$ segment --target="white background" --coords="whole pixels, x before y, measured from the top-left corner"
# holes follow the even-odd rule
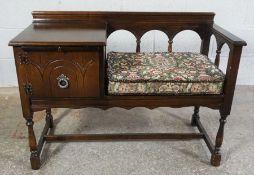
[[[237,84],[245,84],[254,85],[254,4],[254,0],[223,0],[219,1],[209,0],[0,0],[0,86],[17,86],[16,72],[13,57],[12,48],[7,46],[9,41],[31,23],[32,20],[31,11],[36,10],[51,10],[96,11],[165,11],[169,12],[174,11],[211,11],[216,13],[215,22],[231,32],[247,41],[248,46],[244,47],[242,57]],[[173,51],[199,51],[200,43],[199,35],[191,31],[185,31],[180,33],[174,38]],[[133,35],[126,31],[120,31],[110,35],[108,42],[108,50],[135,51],[135,39]],[[156,31],[151,31],[143,36],[141,44],[141,51],[166,51],[167,45],[167,38],[162,32]],[[226,44],[223,48],[221,65],[221,69],[225,69],[228,52]],[[213,38],[211,42],[210,56],[212,60],[215,54],[216,43]]]

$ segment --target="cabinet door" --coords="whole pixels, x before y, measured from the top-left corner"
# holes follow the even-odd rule
[[[98,52],[76,52],[49,52],[35,51],[28,53],[28,58],[29,62],[26,66],[27,81],[32,85],[32,97],[93,97],[97,97],[100,95],[99,82],[99,56]]]

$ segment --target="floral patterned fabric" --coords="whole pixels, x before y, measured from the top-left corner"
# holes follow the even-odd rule
[[[117,95],[130,94],[218,94],[222,93],[224,78],[224,74],[204,55],[198,53],[186,52],[176,52],[170,53],[166,52],[144,53],[135,53],[111,52],[107,56],[107,74],[109,82],[108,83],[108,93]]]

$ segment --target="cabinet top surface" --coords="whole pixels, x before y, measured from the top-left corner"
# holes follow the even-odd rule
[[[93,46],[100,45],[106,45],[106,29],[100,28],[79,28],[75,27],[71,28],[71,27],[66,28],[56,27],[55,28],[49,27],[37,27],[36,25],[32,24],[29,26],[23,31],[8,43],[11,46],[33,46],[56,45],[69,45],[73,46],[78,45],[89,45]]]

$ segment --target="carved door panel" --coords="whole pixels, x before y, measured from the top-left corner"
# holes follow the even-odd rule
[[[31,96],[36,98],[39,97],[98,97],[100,93],[99,86],[99,56],[97,52],[29,52],[28,56],[29,62],[27,65],[27,77],[28,81],[32,86],[32,94]]]

